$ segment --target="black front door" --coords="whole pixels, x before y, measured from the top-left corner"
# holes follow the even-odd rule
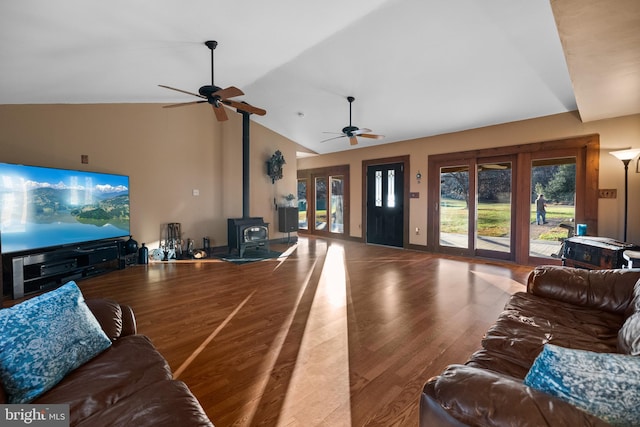
[[[404,163],[392,163],[391,164],[371,165],[367,167],[367,227],[366,232],[367,242],[384,245],[403,247],[404,213]]]

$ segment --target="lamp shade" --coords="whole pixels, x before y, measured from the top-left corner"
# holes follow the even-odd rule
[[[620,160],[624,161],[626,160],[630,160],[634,158],[640,154],[640,149],[627,149],[623,150],[611,151],[610,154],[616,157]]]

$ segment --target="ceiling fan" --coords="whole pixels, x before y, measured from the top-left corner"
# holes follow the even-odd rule
[[[205,85],[199,88],[198,93],[191,92],[164,85],[158,85],[161,87],[201,98],[201,100],[167,105],[163,108],[170,108],[207,102],[211,105],[218,121],[224,121],[229,119],[223,106],[229,106],[248,113],[256,114],[262,116],[266,114],[266,110],[251,105],[245,102],[236,101],[229,99],[235,97],[245,95],[242,91],[236,87],[232,86],[222,89],[214,84],[214,51],[218,43],[215,41],[207,41],[204,43],[211,51],[211,85]]]
[[[352,125],[352,104],[355,99],[353,96],[348,96],[347,99],[349,103],[349,126],[344,127],[339,135],[340,136],[333,137],[320,142],[324,142],[344,137],[348,137],[351,145],[356,145],[358,142],[357,137],[361,137],[375,139],[380,139],[384,137],[384,135],[379,135],[370,133],[372,129],[363,128],[361,129],[357,127]],[[323,132],[328,133],[336,134],[335,132]]]

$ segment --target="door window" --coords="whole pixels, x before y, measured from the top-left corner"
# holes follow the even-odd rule
[[[469,168],[466,164],[456,166],[448,166],[440,168],[439,234],[439,245],[460,248],[468,248],[469,216]]]
[[[563,240],[573,234],[574,230],[576,212],[575,208],[576,192],[576,157],[562,158],[534,159],[531,164],[531,190],[530,199],[531,205],[529,235],[530,245],[529,256],[542,257],[560,257],[561,245]]]
[[[314,215],[315,219],[315,230],[325,230],[327,226],[327,181],[325,177],[315,177],[315,211]]]
[[[330,231],[333,233],[344,233],[344,178],[341,176],[330,176],[330,214],[329,218],[330,224]]]
[[[504,162],[491,162],[481,163],[477,166],[476,219],[476,237],[475,241],[476,249],[482,251],[492,251],[510,254],[511,250],[512,224],[512,164],[509,160]]]
[[[297,184],[298,214],[298,228],[304,230],[308,230],[308,218],[307,211],[308,207],[307,200],[307,179],[299,179]]]

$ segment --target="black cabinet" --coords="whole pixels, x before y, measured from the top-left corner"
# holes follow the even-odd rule
[[[575,236],[565,240],[563,248],[563,265],[573,267],[591,269],[615,269],[624,268],[626,264],[623,254],[625,250],[636,250],[638,246],[628,243],[622,242],[609,238],[581,236]]]
[[[298,230],[298,207],[278,207],[278,215],[279,219],[278,224],[278,231],[283,232],[293,232]]]
[[[66,247],[16,254],[2,254],[3,274],[3,294],[10,295],[13,299],[20,298],[28,294],[53,288],[65,283],[70,280],[75,280],[118,269],[123,242],[119,240],[107,240]]]

